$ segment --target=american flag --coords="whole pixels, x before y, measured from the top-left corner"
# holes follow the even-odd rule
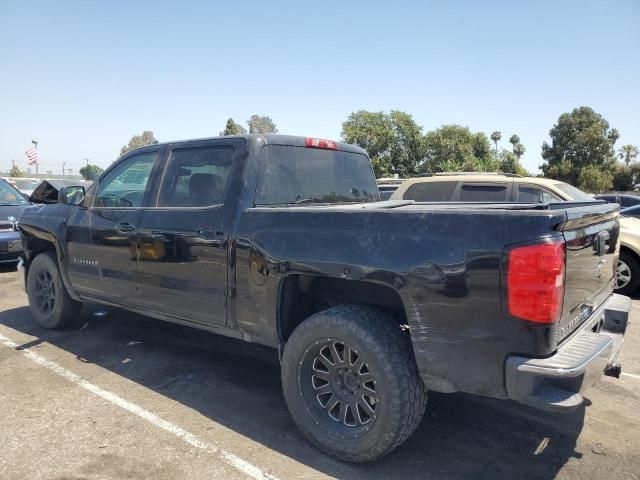
[[[25,153],[28,159],[29,166],[30,165],[37,164],[38,160],[38,151],[36,147],[34,146],[26,151]]]

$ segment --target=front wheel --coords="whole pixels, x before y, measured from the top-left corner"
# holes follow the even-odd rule
[[[52,329],[62,328],[70,325],[76,321],[80,313],[82,303],[73,300],[69,295],[61,278],[56,259],[53,252],[48,251],[40,254],[33,260],[29,268],[26,283],[27,293],[32,314],[37,324],[45,328]]]
[[[615,287],[616,293],[627,295],[634,293],[640,285],[640,263],[636,256],[626,251],[621,251],[615,275]]]
[[[394,319],[375,309],[357,306],[340,306],[315,314],[307,319],[295,329],[285,346],[282,363],[282,381],[285,400],[295,422],[311,443],[329,455],[348,462],[363,462],[378,459],[400,445],[418,426],[425,410],[426,392],[418,373],[408,333],[403,331]]]

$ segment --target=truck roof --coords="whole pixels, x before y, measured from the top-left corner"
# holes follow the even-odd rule
[[[173,145],[175,144],[197,142],[225,138],[242,138],[247,140],[247,142],[261,142],[265,145],[284,145],[302,147],[306,147],[306,138],[318,138],[316,137],[310,137],[287,135],[268,133],[263,134],[248,134],[225,136],[218,136],[175,141],[161,142],[157,144],[153,144],[153,146]],[[333,141],[336,144],[337,150],[347,152],[367,155],[366,151],[358,146],[342,142]],[[145,148],[152,145],[148,145],[140,148]]]

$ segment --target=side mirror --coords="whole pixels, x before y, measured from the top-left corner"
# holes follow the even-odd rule
[[[83,186],[69,186],[61,188],[58,192],[58,202],[63,204],[72,205],[78,205],[84,200],[85,196],[85,190]]]

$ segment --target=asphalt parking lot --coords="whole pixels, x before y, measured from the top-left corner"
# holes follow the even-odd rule
[[[46,331],[34,325],[12,266],[0,266],[0,479],[86,479],[315,478],[520,478],[623,479],[640,478],[640,300],[635,300],[631,324],[621,357],[624,375],[619,379],[606,378],[590,392],[586,406],[571,414],[549,414],[506,402],[460,394],[432,394],[421,426],[409,441],[378,463],[354,466],[333,460],[308,445],[290,419],[280,390],[279,371],[276,353],[268,349],[96,305],[85,305],[79,326],[65,331]]]

